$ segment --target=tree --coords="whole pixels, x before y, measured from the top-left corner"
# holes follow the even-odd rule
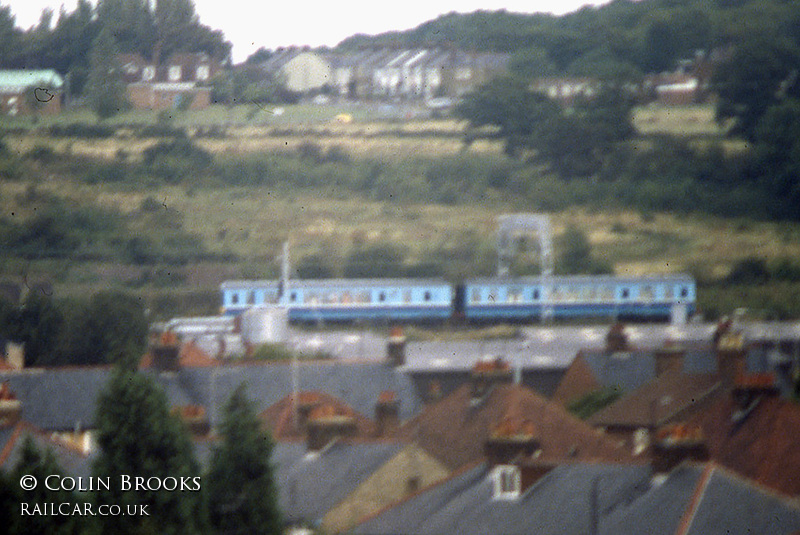
[[[506,140],[506,152],[511,155],[519,155],[520,151],[528,142],[530,136],[538,125],[559,113],[559,107],[543,95],[530,91],[526,82],[522,79],[510,77],[501,77],[493,80],[467,95],[454,111],[456,115],[466,120],[474,127],[490,125],[498,127],[500,136]]]
[[[120,50],[127,52],[137,52],[146,57],[150,57],[156,40],[156,29],[153,14],[150,9],[150,0],[100,0],[97,5],[97,18],[101,26],[110,33],[117,44]]]
[[[245,533],[276,534],[282,533],[282,524],[277,502],[277,490],[270,461],[273,445],[269,434],[262,430],[243,384],[234,392],[225,409],[224,419],[221,426],[222,444],[214,450],[208,477],[209,507],[211,524],[221,534]]]
[[[795,47],[785,42],[761,37],[755,37],[737,47],[729,60],[718,68],[712,80],[713,89],[718,93],[716,119],[721,122],[733,119],[734,123],[731,133],[739,134],[752,142],[758,123],[770,107],[788,98],[800,98],[800,80],[798,74],[800,55]]]
[[[75,302],[66,313],[65,324],[59,344],[59,362],[74,364],[93,364],[118,363],[131,369],[135,368],[144,351],[148,325],[140,299],[118,292],[107,291],[95,294],[87,302]]]
[[[52,363],[63,321],[63,316],[50,297],[37,292],[30,292],[21,307],[10,308],[6,313],[0,333],[16,342],[24,343],[26,366],[46,365]]]
[[[49,475],[61,475],[63,472],[49,448],[43,453],[39,450],[30,435],[25,435],[19,458],[10,476],[11,482],[18,484],[24,475],[33,475],[38,483],[35,489],[27,491],[12,487],[12,494],[16,494],[15,500],[14,514],[4,518],[6,523],[10,521],[9,533],[22,533],[34,535],[46,535],[50,534],[63,535],[77,534],[85,531],[92,518],[79,516],[28,515],[21,517],[19,508],[21,503],[27,504],[28,510],[33,511],[37,506],[43,510],[48,503],[78,505],[81,499],[74,493],[63,490],[53,491],[46,488],[44,482]]]
[[[90,106],[101,119],[108,118],[122,111],[128,107],[125,85],[121,77],[121,70],[118,64],[118,48],[111,33],[108,29],[103,29],[93,43],[90,55],[90,67],[86,90]]]
[[[761,173],[760,179],[776,201],[774,208],[777,216],[790,218],[796,220],[800,218],[797,208],[800,203],[800,100],[792,99],[767,109],[757,126],[754,135],[754,147],[756,167]]]
[[[200,533],[205,526],[204,510],[202,506],[200,471],[193,455],[190,441],[180,421],[169,412],[166,396],[149,377],[120,367],[116,369],[98,401],[96,418],[97,440],[100,450],[94,465],[93,474],[98,477],[108,477],[115,483],[109,490],[101,489],[96,493],[97,505],[119,505],[124,511],[145,505],[148,515],[99,517],[103,533],[127,534],[160,533],[171,535]],[[143,483],[138,489],[134,486],[127,490],[123,485],[123,476],[129,476],[131,485]],[[164,490],[175,487],[174,491]]]

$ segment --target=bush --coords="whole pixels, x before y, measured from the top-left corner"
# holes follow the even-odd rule
[[[204,173],[213,162],[213,158],[209,153],[193,144],[189,139],[179,138],[172,141],[161,142],[143,151],[143,166],[155,176],[162,178],[171,183],[177,183],[187,176],[195,176],[200,173]]]
[[[52,125],[48,128],[48,132],[51,136],[58,137],[73,137],[91,139],[112,137],[115,133],[115,128],[111,126],[95,124],[79,123],[70,123],[72,124],[60,125],[56,124]]]

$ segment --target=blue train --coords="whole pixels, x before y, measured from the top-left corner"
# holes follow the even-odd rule
[[[634,277],[596,276],[513,277],[469,279],[456,286],[440,279],[356,279],[292,280],[285,292],[290,322],[330,322],[367,321],[408,322],[442,321],[454,316],[475,322],[513,321],[532,321],[547,316],[557,319],[612,318],[640,320],[660,320],[687,317],[695,312],[696,282],[688,274]],[[236,315],[251,307],[279,302],[284,292],[280,282],[275,280],[227,281],[221,284],[222,313]]]

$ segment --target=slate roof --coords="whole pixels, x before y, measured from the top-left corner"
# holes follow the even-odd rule
[[[399,438],[415,442],[452,470],[483,458],[485,444],[493,428],[508,417],[518,420],[526,420],[533,425],[540,443],[542,459],[603,460],[607,461],[629,459],[628,454],[613,441],[597,432],[588,425],[574,417],[558,404],[549,401],[526,387],[511,384],[495,385],[478,406],[471,404],[472,397],[470,384],[465,384],[444,399],[427,407],[420,415],[405,423],[398,432]]]
[[[325,514],[349,495],[368,477],[397,453],[404,445],[397,443],[337,443],[316,454],[308,454],[302,443],[277,443],[273,453],[273,462],[277,470],[277,481],[279,489],[279,503],[286,522],[293,523],[305,522],[319,523]]]
[[[767,492],[715,465],[680,465],[659,486],[651,483],[652,472],[649,467],[600,464],[559,465],[535,483],[516,500],[492,500],[492,482],[485,464],[460,473],[364,520],[353,532],[359,534],[440,534],[444,533],[473,534],[500,533],[508,535],[537,533],[554,534],[590,533],[593,524],[600,535],[635,534],[662,535],[681,533],[703,535],[751,533],[789,534],[800,528],[800,507],[795,503]]]
[[[0,429],[0,470],[12,470],[20,458],[25,437],[30,436],[39,450],[43,452],[49,449],[54,455],[59,466],[63,470],[63,474],[75,477],[86,477],[91,475],[91,465],[93,457],[82,453],[75,448],[59,440],[49,438],[45,433],[26,422],[22,421],[13,426]]]
[[[707,401],[722,388],[721,378],[716,374],[687,374],[677,370],[669,370],[656,379],[632,392],[592,415],[587,422],[595,426],[655,427],[676,421],[699,403]]]
[[[75,367],[71,368],[31,369],[16,371],[0,371],[0,382],[8,381],[10,388],[22,403],[22,418],[45,430],[69,430],[93,427],[96,402],[112,372],[112,367]],[[261,412],[292,392],[291,364],[257,362],[198,368],[184,368],[177,372],[161,373],[155,370],[147,370],[164,388],[171,406],[198,405],[205,407],[212,427],[219,423],[223,408],[236,388],[244,382],[257,412]],[[298,375],[300,389],[326,392],[341,399],[361,414],[372,414],[375,402],[382,391],[394,390],[400,402],[400,420],[408,419],[419,411],[422,403],[410,378],[401,372],[384,363],[343,363],[332,361],[301,362]]]
[[[731,396],[723,396],[704,411],[689,419],[690,424],[699,425],[702,429],[712,458],[725,467],[778,491],[800,497],[800,409],[800,404],[770,396],[762,398],[742,422],[734,423],[732,416],[736,407]]]

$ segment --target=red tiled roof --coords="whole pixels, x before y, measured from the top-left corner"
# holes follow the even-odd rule
[[[476,407],[471,404],[471,385],[465,384],[444,399],[428,407],[419,415],[402,426],[398,434],[401,439],[414,441],[452,470],[483,457],[485,445],[493,430],[504,421],[521,423],[521,428],[535,431],[541,447],[541,459],[556,460],[594,460],[617,461],[632,459],[628,453],[611,440],[570,414],[561,406],[545,399],[527,387],[511,384],[496,385]]]
[[[338,398],[323,392],[300,392],[298,396],[298,404],[312,407],[310,417],[320,417],[327,415],[349,416],[354,419],[356,426],[356,433],[354,438],[371,438],[376,436],[377,432],[374,422],[358,412]],[[268,408],[261,413],[259,418],[268,429],[276,440],[294,440],[304,438],[304,431],[295,427],[294,406],[292,394],[290,394]]]
[[[719,376],[715,374],[686,374],[679,370],[669,370],[659,377],[634,391],[594,414],[588,420],[589,424],[596,426],[647,427],[667,424],[685,416],[687,412],[698,407],[699,403],[709,400],[712,395],[722,389]]]
[[[737,424],[731,417],[736,409],[732,396],[723,396],[706,410],[694,416],[689,422],[702,427],[712,459],[731,470],[770,488],[789,495],[800,496],[800,408],[799,404],[774,396],[764,396],[744,420]]]
[[[601,386],[590,367],[586,362],[584,358],[579,354],[573,361],[562,378],[553,395],[552,400],[565,406],[574,401],[596,390]]]

